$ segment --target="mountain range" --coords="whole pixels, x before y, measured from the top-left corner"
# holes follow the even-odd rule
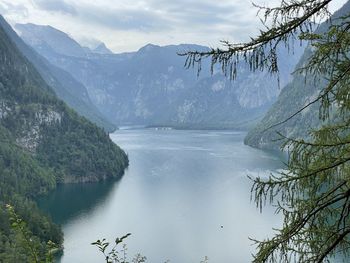
[[[87,91],[85,87],[67,72],[60,68],[55,66],[29,46],[25,44],[21,38],[17,35],[2,17],[0,19],[0,23],[11,39],[15,43],[17,47],[36,68],[44,79],[53,89],[58,97],[65,101],[68,105],[74,109],[80,114],[93,122],[108,131],[112,131],[116,129],[116,126],[114,125],[105,118],[94,105],[91,101]],[[74,42],[64,45],[62,40],[57,46],[63,50],[62,46],[68,47],[70,54],[78,54],[77,48],[78,44]],[[67,48],[63,49],[67,51]],[[79,52],[80,48],[78,48]]]
[[[181,45],[160,46],[149,44],[134,52],[114,54],[105,50],[104,46],[99,47],[104,52],[96,52],[86,49],[68,35],[49,26],[42,26],[30,24],[17,24],[15,28],[25,42],[52,64],[69,73],[77,81],[84,85],[92,102],[109,121],[116,125],[124,125],[171,126],[179,128],[245,128],[254,124],[276,100],[283,86],[290,81],[292,72],[304,49],[303,45],[296,47],[292,55],[286,48],[279,48],[278,53],[287,59],[280,66],[280,85],[275,77],[266,72],[250,72],[249,67],[240,66],[237,80],[233,81],[224,76],[219,68],[215,68],[212,76],[210,72],[210,61],[204,61],[201,72],[198,77],[195,69],[184,69],[185,58],[177,54],[189,50],[205,50],[209,47],[185,44]]]

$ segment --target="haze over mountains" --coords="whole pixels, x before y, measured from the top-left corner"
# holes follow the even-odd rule
[[[72,37],[52,27],[32,24],[16,24],[16,33],[0,14],[0,208],[0,262],[29,262],[29,251],[17,249],[22,239],[11,227],[11,221],[4,204],[11,204],[25,221],[33,235],[33,240],[45,253],[47,241],[52,240],[63,250],[63,230],[39,211],[33,199],[51,192],[60,184],[96,182],[104,180],[111,188],[103,188],[87,198],[78,189],[72,196],[51,206],[60,213],[70,210],[75,213],[71,219],[88,218],[91,224],[65,222],[73,232],[66,232],[65,250],[82,251],[82,255],[65,262],[75,262],[90,257],[85,248],[79,247],[68,238],[83,236],[88,246],[96,234],[85,236],[87,229],[101,231],[99,226],[104,226],[108,233],[126,223],[133,221],[139,229],[126,224],[125,229],[145,238],[145,244],[155,245],[156,252],[170,248],[178,255],[184,251],[199,251],[196,246],[182,246],[182,240],[203,244],[192,237],[197,235],[211,243],[224,225],[228,237],[213,245],[218,254],[225,255],[233,235],[239,243],[243,234],[237,234],[237,226],[257,224],[248,220],[252,218],[258,222],[272,221],[258,217],[239,198],[250,196],[242,175],[248,172],[265,178],[281,168],[279,156],[247,147],[242,142],[244,134],[235,130],[252,128],[245,139],[245,143],[256,148],[274,149],[280,146],[276,130],[288,137],[307,139],[310,129],[320,127],[319,104],[315,103],[287,122],[283,121],[317,97],[328,78],[323,75],[290,74],[297,68],[305,65],[313,50],[310,46],[297,45],[291,54],[284,46],[278,49],[280,75],[278,79],[266,72],[252,72],[244,63],[239,66],[237,79],[232,81],[222,74],[221,69],[215,66],[211,72],[210,61],[204,61],[199,76],[196,68],[184,68],[185,57],[177,55],[188,50],[208,50],[208,47],[189,44],[162,46],[149,44],[134,52],[115,54],[103,43],[97,41],[95,46],[84,47]],[[234,131],[194,131],[163,129],[131,129],[108,134],[123,125],[160,126],[189,129],[231,129]],[[154,229],[162,234],[153,239],[160,243],[149,242],[145,230],[152,234]],[[179,250],[165,243],[175,232],[179,238],[169,244],[181,244]],[[350,12],[349,1],[333,18]],[[78,200],[79,208],[65,209],[70,200]],[[331,164],[333,159],[327,157],[312,164],[311,171],[325,160]],[[172,219],[179,225],[167,233],[158,229],[168,229]],[[227,205],[232,206],[232,200],[236,200],[233,212],[227,214]],[[120,179],[126,170],[126,180],[115,182],[107,179]],[[214,217],[200,221],[211,210]],[[317,32],[322,32],[329,24],[323,23]],[[191,218],[191,225],[184,224],[183,218]],[[235,211],[241,211],[242,215],[237,222]],[[273,129],[265,129],[279,122],[283,123]],[[302,153],[300,157],[302,164],[306,155]],[[156,202],[165,194],[161,204]],[[331,121],[337,110],[331,112]],[[201,209],[201,203],[206,203],[205,209]],[[128,171],[129,157],[132,167]],[[144,250],[144,244],[136,247]],[[124,145],[125,151],[116,144]],[[140,217],[145,224],[139,225]],[[231,260],[216,260],[223,263]],[[208,242],[203,251],[210,247]],[[75,212],[83,211],[83,216]],[[120,211],[117,219],[115,211]],[[121,221],[119,215],[126,216]],[[290,192],[288,183],[285,189]],[[272,217],[279,220],[274,213]]]
[[[160,125],[187,128],[243,128],[251,125],[266,112],[276,99],[283,86],[291,79],[290,75],[303,51],[303,47],[297,46],[293,54],[288,54],[287,50],[282,48],[278,51],[280,55],[286,58],[280,67],[280,87],[277,83],[277,79],[264,72],[251,73],[248,68],[241,66],[239,70],[239,78],[233,82],[223,75],[219,69],[215,69],[212,77],[209,68],[209,62],[204,63],[202,71],[197,78],[196,69],[184,69],[184,58],[176,54],[188,50],[204,50],[208,47],[193,45],[172,45],[162,47],[150,44],[141,48],[136,52],[117,54],[112,54],[103,43],[93,51],[83,47],[66,34],[49,26],[41,26],[30,24],[17,24],[15,28],[23,40],[54,65],[69,73],[79,82],[84,85],[92,102],[105,117],[115,125]]]

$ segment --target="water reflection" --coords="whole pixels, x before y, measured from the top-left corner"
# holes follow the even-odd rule
[[[117,183],[104,182],[99,184],[63,186],[45,201],[41,202],[41,207],[47,207],[56,222],[62,222],[65,236],[65,252],[61,262],[101,262],[101,256],[89,243],[103,237],[111,240],[131,231],[132,235],[127,241],[130,255],[140,252],[148,257],[150,263],[163,262],[168,258],[172,262],[186,263],[199,262],[206,254],[212,262],[235,262],[239,263],[249,262],[254,248],[248,238],[249,236],[261,239],[271,235],[271,228],[279,225],[280,219],[271,208],[266,208],[262,215],[250,201],[250,182],[246,175],[265,176],[282,167],[280,156],[250,148],[243,144],[244,134],[230,131],[191,131],[157,130],[121,130],[111,135],[112,139],[128,152],[130,160],[130,166],[123,179]]]
[[[39,198],[37,201],[40,208],[51,216],[57,224],[63,225],[73,219],[83,215],[87,215],[93,212],[94,209],[106,202],[112,191],[112,190],[116,191],[118,186],[119,180],[110,179],[99,183],[73,184],[59,185],[55,191],[46,196]]]

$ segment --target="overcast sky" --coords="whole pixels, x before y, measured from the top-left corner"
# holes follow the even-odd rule
[[[82,44],[92,46],[99,40],[105,42],[108,47],[115,52],[134,51],[149,43],[161,45],[185,43],[193,43],[211,46],[218,46],[219,40],[242,41],[247,40],[249,36],[254,35],[259,25],[259,21],[256,15],[256,9],[252,8],[251,0],[113,0],[0,0],[0,12],[11,24],[18,23],[32,23],[44,25],[50,25],[68,33]],[[332,12],[337,9],[347,0],[334,0],[331,7]],[[270,5],[278,3],[278,0],[258,0],[254,3],[266,3]]]

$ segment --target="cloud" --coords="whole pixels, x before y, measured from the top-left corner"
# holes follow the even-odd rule
[[[72,5],[67,3],[63,0],[33,0],[34,4],[39,8],[50,12],[58,12],[66,14],[74,15],[77,13],[75,7]]]
[[[225,1],[217,2],[211,1],[179,0],[175,1],[165,0],[151,0],[147,1],[149,9],[160,10],[176,21],[186,23],[203,24],[207,25],[212,24],[212,25],[220,23],[228,23],[231,15],[237,11],[238,6],[232,1],[229,2]]]
[[[87,47],[91,49],[94,49],[103,42],[93,37],[89,37],[83,36],[85,37],[81,37],[77,39],[76,39],[79,43],[80,44],[84,47]]]
[[[88,39],[95,38],[100,40],[117,52],[136,50],[148,43],[162,45],[186,43],[192,43],[215,47],[220,45],[219,40],[227,40],[233,42],[239,42],[248,41],[250,36],[255,36],[261,26],[260,22],[256,15],[257,10],[252,7],[251,0],[132,0],[10,0],[0,0],[0,12],[12,23],[30,23],[45,25],[50,25],[72,35],[75,39]],[[281,0],[254,0],[257,4],[276,6]],[[332,11],[344,4],[347,0],[333,0]]]
[[[129,31],[127,30],[146,31],[156,31],[169,30],[171,27],[170,23],[164,18],[160,16],[156,13],[150,10],[141,10],[134,8],[108,8],[90,5],[80,6],[78,14],[81,19],[88,23],[93,23],[97,24],[101,26],[108,27],[112,29]]]
[[[78,17],[88,23],[92,23],[118,30],[133,30],[146,32],[150,33],[155,32],[177,30],[181,30],[182,27],[185,30],[200,28],[201,33],[211,33],[218,30],[218,27],[225,28],[236,27],[247,29],[247,25],[255,24],[255,20],[250,18],[256,14],[251,11],[251,2],[232,0],[223,0],[219,2],[215,2],[207,0],[179,0],[175,1],[171,0],[160,0],[134,1],[131,6],[128,1],[123,0],[106,2],[102,0],[97,3],[82,0],[79,4],[76,0]]]
[[[0,1],[0,14],[2,15],[11,14],[15,14],[18,16],[23,17],[27,17],[28,15],[28,9],[22,4],[14,4],[8,1]]]

